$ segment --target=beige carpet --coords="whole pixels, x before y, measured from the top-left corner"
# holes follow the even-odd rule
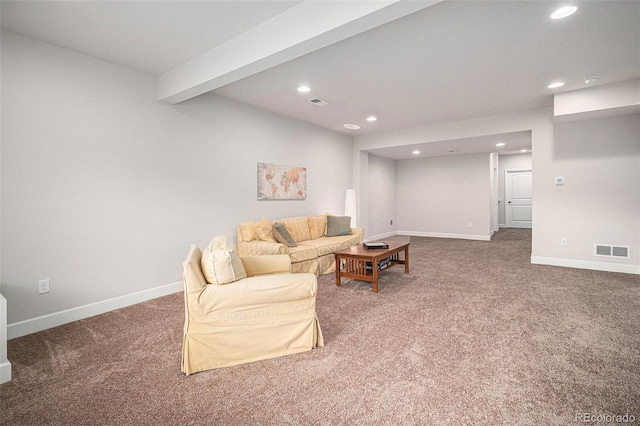
[[[183,313],[182,294],[172,295],[11,341],[8,348],[14,379],[0,387],[0,425],[344,425],[361,424],[402,425],[572,425],[580,414],[634,416],[636,425],[640,420],[640,276],[530,265],[530,230],[502,230],[489,242],[420,238],[411,238],[411,274],[405,275],[401,266],[382,273],[377,295],[364,282],[347,281],[337,288],[332,274],[319,278],[318,313],[327,346],[306,353],[185,376],[179,372]]]

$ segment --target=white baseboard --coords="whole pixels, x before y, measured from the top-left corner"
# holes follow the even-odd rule
[[[11,365],[7,358],[7,309],[6,300],[0,293],[0,384],[5,383],[11,380]]]
[[[464,234],[442,233],[427,232],[415,231],[397,231],[397,235],[414,236],[426,237],[441,238],[460,239],[471,240],[490,241],[492,235],[482,235]]]
[[[553,258],[537,256],[531,256],[531,263],[536,264],[585,269],[611,272],[615,272],[633,274],[640,274],[640,265],[633,265],[601,262],[578,260],[573,259]]]
[[[108,312],[128,306],[156,298],[172,294],[183,290],[183,282],[181,281],[165,285],[89,304],[22,321],[7,325],[7,333],[8,339],[20,337],[72,322]]]
[[[391,231],[391,232],[384,233],[371,236],[367,236],[364,240],[366,242],[383,239],[388,237],[392,237],[393,236],[398,235],[395,231]]]
[[[10,381],[11,379],[11,366],[10,362],[7,361],[0,364],[0,384],[6,383]]]

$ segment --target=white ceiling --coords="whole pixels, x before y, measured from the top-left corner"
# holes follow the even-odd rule
[[[583,78],[595,74],[601,76],[596,85],[640,78],[640,1],[574,1],[580,8],[575,15],[555,22],[549,18],[558,1],[453,1],[447,0],[216,89],[213,93],[353,136],[543,107],[552,105],[554,91],[545,87],[553,80],[563,80],[567,84],[554,92],[584,88]],[[2,28],[159,76],[302,2],[296,1],[228,1],[1,1]],[[330,102],[328,106],[320,107],[307,102],[314,96]],[[311,93],[301,94],[295,90],[302,82],[312,88]],[[363,127],[356,131],[343,128],[343,123],[354,123]],[[393,157],[400,153],[382,149],[375,154]],[[373,114],[379,118],[375,123],[366,122],[366,117]],[[326,8],[335,7],[335,2],[325,0]],[[522,135],[514,135],[513,140],[520,140]]]
[[[584,78],[593,74],[599,75],[601,84],[640,77],[640,2],[583,1],[578,12],[564,21],[554,21],[549,18],[556,2],[524,1],[445,1],[408,16],[216,90],[215,93],[343,132],[342,123],[352,123],[362,126],[362,130],[347,132],[352,135],[393,130],[437,122],[444,122],[543,107],[552,105],[554,91],[546,88],[550,82],[559,79],[567,82],[562,91],[585,88]],[[330,106],[318,107],[304,101],[314,96],[330,102]],[[306,83],[314,90],[302,96],[294,90],[298,83]],[[364,120],[372,113],[379,120],[371,124]]]
[[[57,1],[53,0],[37,1],[15,0],[11,1],[1,0],[2,28],[3,29],[83,53],[154,75],[160,75],[219,45],[302,2],[300,1],[243,0],[239,1],[124,1],[114,0],[92,1]]]
[[[521,150],[531,153],[531,131],[521,131],[508,133],[439,141],[370,149],[366,152],[382,157],[398,160],[414,158],[435,157],[457,155],[495,152],[501,155],[522,154]],[[499,143],[503,143],[505,146],[495,146]],[[412,154],[417,150],[420,154]]]

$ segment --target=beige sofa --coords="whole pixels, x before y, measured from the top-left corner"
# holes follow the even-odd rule
[[[264,218],[260,221],[254,222],[244,222],[237,228],[238,242],[238,253],[243,256],[286,254],[290,257],[292,273],[312,273],[317,276],[335,271],[335,259],[332,252],[363,243],[364,229],[347,227],[341,235],[336,235],[335,228],[331,224],[346,218],[326,214],[318,215],[270,220]],[[295,242],[296,246],[289,246],[285,243],[279,242],[273,232],[274,228],[278,223],[284,225],[288,233]]]
[[[185,318],[182,358],[182,372],[188,375],[201,371],[308,351],[317,346],[323,346],[323,339],[315,308],[317,289],[316,275],[311,274],[290,274],[290,258],[284,255],[241,258],[243,278],[224,284],[211,284],[206,281],[201,263],[204,256],[199,248],[193,245],[183,265],[184,276]]]

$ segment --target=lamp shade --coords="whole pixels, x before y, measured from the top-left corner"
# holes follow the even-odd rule
[[[344,215],[351,217],[351,227],[357,227],[357,218],[356,193],[355,189],[347,189],[346,192],[345,206],[345,210]]]

